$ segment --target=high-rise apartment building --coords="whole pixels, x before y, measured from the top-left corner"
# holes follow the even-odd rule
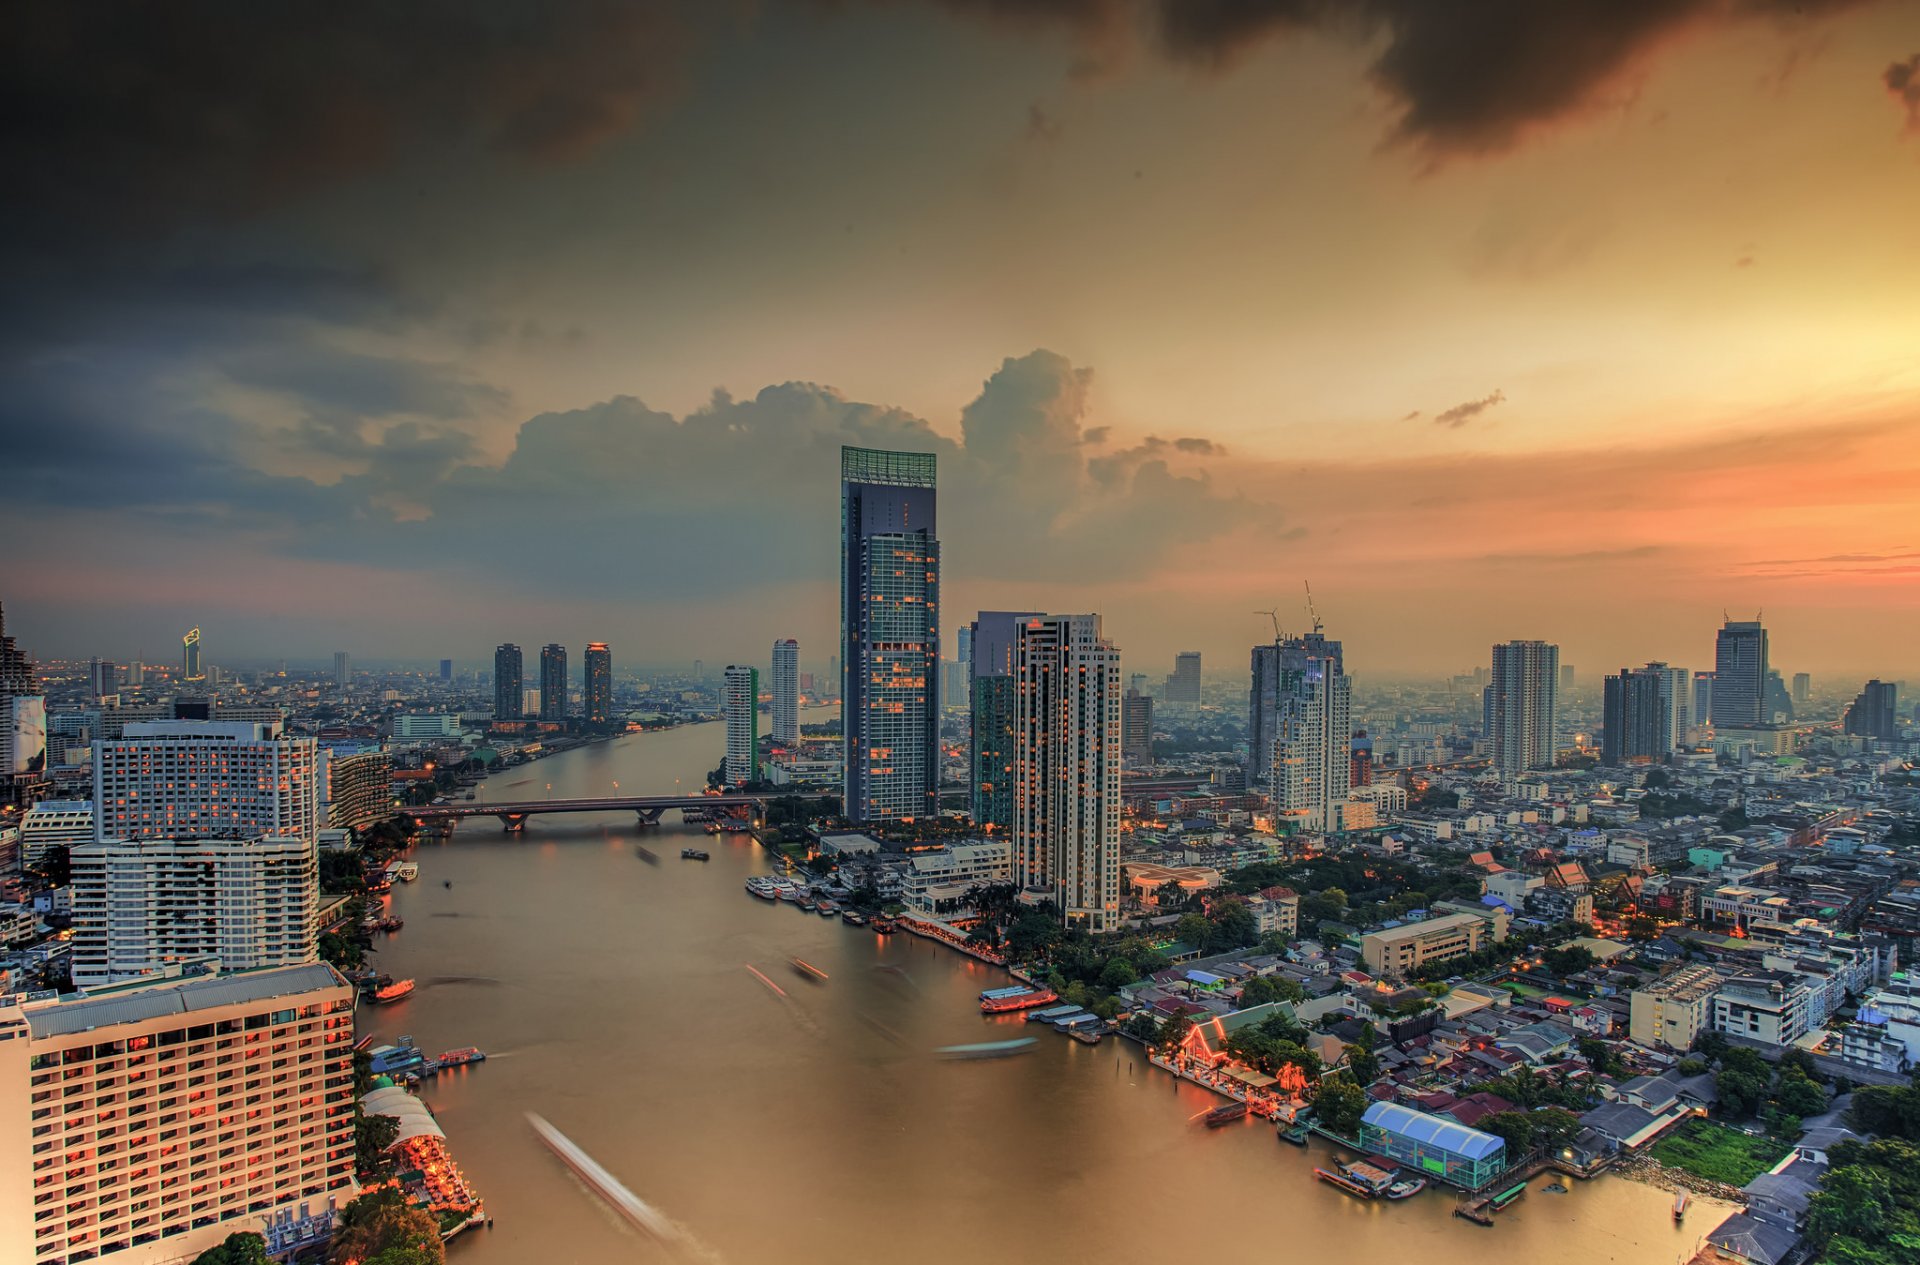
[[[1661,705],[1667,728],[1666,745],[1669,751],[1686,747],[1692,723],[1691,711],[1692,675],[1688,669],[1670,666],[1663,663],[1651,663],[1648,667],[1659,671],[1662,677]]]
[[[1165,702],[1197,705],[1201,700],[1201,681],[1202,659],[1201,651],[1177,653],[1173,673],[1167,677],[1162,697]]]
[[[1897,683],[1868,680],[1842,716],[1844,732],[1850,735],[1890,741],[1897,737]]]
[[[392,756],[378,749],[355,750],[320,750],[322,806],[317,814],[320,824],[333,829],[364,829],[393,813]],[[400,736],[400,720],[413,718],[396,718],[396,736]]]
[[[758,707],[759,679],[757,667],[728,665],[724,671],[722,696],[726,745],[724,768],[727,782],[738,785],[758,781]]]
[[[521,648],[517,644],[505,643],[496,648],[494,663],[494,719],[499,720],[517,720],[523,718],[523,664]]]
[[[204,681],[206,676],[202,662],[201,629],[196,626],[183,635],[183,682],[197,682]]]
[[[1558,688],[1560,701],[1564,703],[1572,697],[1575,688],[1576,670],[1574,665],[1562,664],[1559,670]]]
[[[1639,669],[1623,668],[1619,674],[1605,677],[1603,687],[1602,760],[1607,765],[1620,765],[1635,761],[1664,761],[1672,749],[1672,708],[1670,700],[1670,678],[1661,664]]]
[[[567,717],[567,652],[565,646],[555,643],[550,643],[541,650],[540,675],[539,718],[544,721],[561,721]]]
[[[120,739],[96,742],[92,761],[96,841],[135,838],[249,838],[266,835],[314,839],[318,825],[316,810],[317,753],[314,739],[281,735],[278,724],[223,721],[152,721],[124,725]]]
[[[1552,768],[1557,740],[1558,646],[1541,641],[1520,640],[1494,645],[1485,708],[1494,767],[1502,776],[1513,779],[1528,770]]]
[[[443,682],[450,682],[453,678],[453,660],[449,658],[439,659],[438,671],[439,679]]]
[[[1020,624],[1014,653],[1015,711],[1013,854],[1015,880],[1033,898],[1043,894],[1059,908],[1064,923],[1097,933],[1118,928],[1120,891],[1119,858],[1121,739],[1120,651],[1102,637],[1098,615],[1036,617]]]
[[[0,805],[27,806],[47,788],[43,776],[46,754],[46,708],[34,666],[4,630],[4,610],[0,607]]]
[[[1342,829],[1341,809],[1351,788],[1351,684],[1344,672],[1342,643],[1327,639],[1317,626],[1312,633],[1253,648],[1249,709],[1249,742],[1248,785],[1269,797],[1277,825],[1285,831]]]
[[[1794,718],[1794,708],[1789,689],[1781,673],[1776,669],[1768,669],[1764,686],[1763,723],[1778,726],[1790,725]]]
[[[790,748],[797,745],[799,737],[798,700],[799,694],[798,642],[793,638],[775,640],[772,647],[771,668],[772,702],[771,735],[776,743]]]
[[[612,703],[611,657],[608,642],[589,642],[584,653],[584,712],[586,720],[593,724],[605,724],[612,718]]]
[[[1125,761],[1130,765],[1146,765],[1152,763],[1153,699],[1135,690],[1129,690],[1122,700],[1122,750]]]
[[[280,1251],[325,1234],[337,1206],[353,1197],[353,990],[331,967],[316,964],[193,978],[94,997],[0,996],[0,1185],[0,1231],[5,1259],[51,1265],[94,1260],[112,1265],[159,1265],[192,1259],[236,1232],[262,1233]]]
[[[854,821],[914,819],[937,817],[941,767],[939,737],[939,585],[940,555],[936,519],[936,457],[932,454],[842,447],[842,699],[845,766],[844,812]]]
[[[970,812],[977,826],[991,836],[1004,837],[1012,832],[1014,807],[1013,772],[1015,724],[1015,650],[1021,624],[1042,617],[1038,612],[984,611],[966,628],[969,668],[970,757],[969,762]]]
[[[72,850],[93,840],[93,803],[82,800],[39,800],[22,815],[20,822],[22,861],[28,865],[38,865],[50,850],[57,847]]]
[[[113,661],[95,657],[89,661],[89,695],[95,700],[118,693],[119,685],[119,669]]]
[[[1792,700],[1796,707],[1805,706],[1811,702],[1811,677],[1809,672],[1797,672],[1792,679],[1791,694]]]
[[[1697,728],[1703,729],[1711,725],[1714,682],[1714,674],[1710,672],[1698,672],[1693,675],[1692,684],[1692,706],[1690,715],[1691,723]]]
[[[352,681],[352,672],[350,654],[344,651],[336,651],[333,656],[334,666],[333,673],[336,687],[343,691],[350,689]]]
[[[1760,621],[1727,621],[1717,634],[1714,678],[1711,701],[1711,722],[1716,729],[1757,728],[1767,723],[1768,639]]]

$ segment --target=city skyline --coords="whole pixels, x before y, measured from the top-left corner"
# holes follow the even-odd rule
[[[1552,638],[1575,664],[1701,663],[1697,629],[1723,607],[1767,610],[1782,660],[1821,673],[1909,676],[1920,552],[1897,511],[1920,494],[1918,325],[1898,279],[1920,264],[1903,212],[1920,195],[1920,127],[1896,76],[1917,40],[1898,5],[1673,4],[1601,40],[1602,15],[1489,9],[1457,51],[1469,74],[1439,76],[1440,31],[1401,5],[1371,4],[1353,27],[1252,5],[1241,26],[1092,0],[999,19],[938,5],[767,7],[738,22],[647,4],[610,38],[570,10],[509,56],[496,33],[452,26],[541,85],[529,98],[468,67],[365,84],[389,131],[343,126],[344,32],[314,29],[296,44],[255,14],[156,73],[153,138],[136,154],[86,106],[147,64],[140,41],[186,38],[73,11],[33,27],[17,47],[96,46],[95,74],[21,79],[67,127],[12,141],[41,181],[21,209],[48,229],[20,278],[0,428],[17,477],[0,520],[42,562],[10,580],[23,639],[39,652],[159,661],[196,624],[225,655],[444,655],[445,621],[480,629],[504,601],[538,601],[568,645],[606,637],[653,663],[702,655],[712,633],[777,604],[803,644],[832,642],[831,544],[816,487],[842,443],[936,452],[949,494],[947,600],[956,609],[1097,609],[1140,663],[1191,648],[1232,663],[1307,577],[1359,659],[1391,673],[1455,670],[1513,635]],[[187,75],[268,97],[292,124],[268,156],[204,121]],[[462,42],[391,33],[428,72]],[[1556,68],[1538,94],[1513,79],[1529,54]],[[704,657],[744,659],[772,633],[764,629]]]

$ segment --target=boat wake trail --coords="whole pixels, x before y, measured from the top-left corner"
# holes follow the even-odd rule
[[[546,1145],[602,1205],[618,1215],[625,1224],[665,1247],[678,1259],[705,1262],[709,1265],[723,1265],[723,1259],[717,1251],[697,1239],[686,1226],[668,1217],[633,1193],[575,1143],[537,1113],[527,1112],[526,1118]]]
[[[444,985],[472,984],[496,987],[501,986],[501,981],[494,977],[466,976],[436,976],[426,980],[423,986],[430,987]]]

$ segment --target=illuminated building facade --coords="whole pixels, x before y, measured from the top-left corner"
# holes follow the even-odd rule
[[[95,743],[93,777],[96,841],[147,838],[246,838],[280,836],[314,842],[317,830],[317,751],[314,739],[281,736],[278,724],[219,721],[155,721],[125,725],[121,739]]]
[[[605,724],[612,718],[612,700],[611,659],[609,644],[602,642],[590,642],[584,652],[584,707],[586,720],[594,724]]]
[[[1759,621],[1728,621],[1717,634],[1714,680],[1711,697],[1711,719],[1715,728],[1753,729],[1767,722],[1768,641],[1766,631]]]
[[[541,650],[539,694],[539,718],[544,721],[561,721],[567,717],[567,652],[565,646],[555,643],[550,643]]]
[[[523,718],[523,658],[521,649],[517,644],[507,643],[496,648],[494,664],[494,719],[499,720],[517,720]]]
[[[740,785],[758,780],[758,704],[759,680],[757,667],[728,665],[724,671],[722,700],[726,734],[725,777],[729,783]]]
[[[196,626],[183,635],[183,680],[189,682],[199,682],[207,679],[202,663],[201,629]]]
[[[1351,683],[1344,673],[1342,643],[1326,638],[1317,627],[1314,632],[1252,649],[1247,782],[1268,796],[1277,827],[1289,830],[1339,830],[1345,825],[1340,810],[1352,785],[1351,718]]]
[[[288,1224],[318,1226],[353,1195],[353,990],[331,967],[311,965],[197,978],[91,997],[0,996],[0,1175],[0,1232],[7,1236],[5,1259],[52,1265],[101,1260],[116,1265],[159,1265],[191,1259],[236,1232],[260,1232],[276,1242]]]
[[[964,629],[969,677],[970,741],[969,773],[971,814],[977,826],[990,835],[1004,836],[1012,830],[1014,816],[1013,770],[1015,722],[1015,648],[1021,623],[1041,617],[1039,612],[986,611]]]
[[[797,745],[799,737],[798,702],[799,693],[798,644],[796,639],[786,638],[773,642],[771,660],[772,714],[771,734],[776,743],[789,748]]]
[[[1097,933],[1118,929],[1120,901],[1119,841],[1121,748],[1120,652],[1102,636],[1099,615],[1033,617],[1020,625],[1014,651],[1014,879],[1032,899],[1051,899],[1066,924]]]
[[[853,822],[937,817],[940,773],[939,720],[940,627],[939,622],[940,549],[936,532],[936,459],[934,454],[842,447],[842,699],[845,758],[844,812]]]

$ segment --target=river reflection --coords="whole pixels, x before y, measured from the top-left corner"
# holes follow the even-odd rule
[[[1016,1018],[983,1018],[974,997],[1004,974],[906,935],[884,937],[747,896],[743,879],[768,867],[754,844],[670,825],[642,833],[627,816],[536,818],[518,839],[485,818],[463,825],[450,843],[420,848],[421,881],[395,889],[404,931],[380,942],[379,965],[421,986],[400,1005],[361,1012],[362,1031],[413,1035],[430,1053],[472,1043],[490,1059],[428,1083],[425,1093],[497,1224],[450,1247],[456,1265],[669,1260],[671,1250],[628,1229],[549,1154],[524,1119],[540,1113],[692,1238],[688,1258],[736,1262],[982,1261],[1417,1260],[1422,1265],[1483,1265],[1487,1260],[1667,1263],[1687,1254],[1722,1213],[1698,1202],[1684,1229],[1672,1226],[1666,1194],[1617,1178],[1577,1184],[1564,1196],[1533,1190],[1490,1230],[1451,1217],[1451,1199],[1432,1191],[1400,1204],[1360,1203],[1310,1178],[1327,1149],[1288,1147],[1256,1121],[1209,1132],[1191,1118],[1221,1101],[1144,1066],[1136,1048],[1115,1038],[1091,1048],[1046,1032],[1031,1055],[994,1061],[941,1061],[938,1047],[1035,1034]],[[485,800],[556,797],[695,788],[720,755],[721,727],[704,724],[570,752],[502,774],[480,793]],[[811,984],[787,966],[798,955],[830,976]],[[713,861],[680,861],[679,848],[697,842]],[[644,837],[661,862],[649,866],[634,851]]]

